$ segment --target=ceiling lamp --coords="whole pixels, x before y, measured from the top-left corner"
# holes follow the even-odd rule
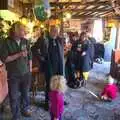
[[[21,18],[20,16],[20,21],[23,25],[27,25],[28,24],[28,20],[26,16],[22,16]]]
[[[41,24],[40,27],[43,28],[45,27],[44,24]]]
[[[67,21],[65,17],[63,18],[63,22]]]
[[[65,18],[67,19],[71,19],[72,16],[71,13],[65,13]]]

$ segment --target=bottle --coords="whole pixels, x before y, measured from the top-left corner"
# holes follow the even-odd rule
[[[22,45],[21,50],[23,51],[27,50],[26,47],[26,45]]]

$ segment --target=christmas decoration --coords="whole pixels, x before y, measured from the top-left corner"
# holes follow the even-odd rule
[[[40,0],[35,2],[34,12],[37,19],[41,21],[44,21],[51,16],[51,14],[49,2],[48,0]]]

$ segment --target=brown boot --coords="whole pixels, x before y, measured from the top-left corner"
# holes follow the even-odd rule
[[[27,117],[31,117],[32,115],[32,111],[29,109],[25,110],[27,111],[22,112],[23,116]]]

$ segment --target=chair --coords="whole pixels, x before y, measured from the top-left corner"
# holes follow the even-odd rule
[[[110,73],[113,78],[117,79],[117,83],[119,83],[120,79],[120,50],[114,50],[112,51],[111,64]]]
[[[44,74],[40,72],[40,71],[39,67],[40,69],[39,61],[35,58],[33,58],[33,62],[32,75],[32,79],[33,77],[32,82],[32,87],[31,85],[32,89],[32,99],[34,102],[35,97],[37,94],[38,89],[40,89],[44,87],[44,80],[45,82],[44,78]]]
[[[40,75],[39,68],[37,67],[33,67],[32,70],[32,76],[34,80],[32,80],[32,97],[34,98],[37,94],[37,90],[40,77]]]

